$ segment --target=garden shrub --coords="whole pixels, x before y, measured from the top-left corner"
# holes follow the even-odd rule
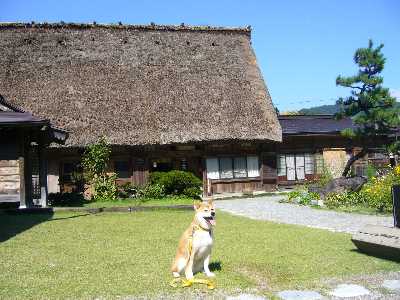
[[[200,195],[202,185],[202,181],[191,172],[174,170],[167,172],[154,172],[150,174],[149,180],[151,185],[156,184],[163,186],[166,194],[171,195],[186,195],[184,193]]]
[[[322,175],[321,173],[315,183],[319,187],[324,187],[330,182],[333,180],[333,176],[329,169],[325,166],[323,166],[323,170]]]
[[[48,204],[49,206],[58,207],[63,207],[70,206],[68,207],[79,206],[83,206],[83,205],[85,201],[83,196],[82,193],[70,192],[72,193],[61,193],[57,192],[59,193],[49,193],[48,196]]]
[[[126,198],[136,198],[140,197],[142,193],[142,189],[139,187],[135,185],[130,182],[128,182],[118,187],[118,197],[123,199]]]
[[[107,165],[109,161],[111,152],[111,146],[106,142],[105,138],[101,138],[98,142],[88,146],[83,155],[82,161],[82,165],[84,169],[84,175],[85,181],[92,185],[93,191],[92,200],[97,201],[109,201],[116,200],[117,194],[117,187],[115,182],[116,178],[116,174],[107,174],[106,171]]]
[[[91,182],[93,186],[94,191],[93,193],[92,200],[97,201],[103,202],[108,201],[112,201],[116,200],[117,196],[117,187],[115,182],[116,178],[116,173],[111,173],[113,174],[103,174],[99,176],[95,176],[92,180]]]
[[[306,189],[302,189],[304,190],[299,190],[291,191],[288,195],[288,202],[294,202],[298,203],[302,205],[310,205],[313,199],[314,200],[319,200],[320,198],[319,194],[318,193],[310,192]]]
[[[165,194],[165,189],[163,185],[156,183],[152,184],[149,184],[145,186],[141,192],[141,196],[145,198],[150,198],[157,199],[165,197],[166,193]]]
[[[379,212],[392,212],[392,200],[391,189],[393,185],[400,184],[400,166],[397,166],[385,175],[377,177],[372,176],[369,181],[365,184],[359,192],[349,192],[341,194],[331,194],[327,196],[324,202],[326,206],[332,208],[358,206],[362,206],[374,209]]]
[[[334,193],[327,195],[327,196],[324,201],[324,204],[329,208],[349,207],[354,206],[363,205],[365,200],[361,198],[357,192],[347,192],[345,193]]]
[[[182,193],[183,195],[188,197],[191,198],[196,199],[200,199],[201,191],[198,187],[188,187],[190,188],[185,188]]]

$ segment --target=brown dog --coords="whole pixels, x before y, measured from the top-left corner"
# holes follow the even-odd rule
[[[213,228],[216,224],[215,219],[215,209],[211,200],[210,201],[194,204],[195,214],[193,221],[181,237],[174,262],[171,269],[173,276],[177,278],[184,274],[187,280],[193,279],[193,274],[202,270],[209,277],[214,277],[215,275],[209,269],[210,256],[213,243]]]

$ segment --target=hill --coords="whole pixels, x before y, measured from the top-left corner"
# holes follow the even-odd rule
[[[334,114],[338,112],[339,110],[339,106],[335,104],[331,105],[325,105],[308,108],[304,108],[298,111],[300,115],[301,114],[308,115],[327,114]]]

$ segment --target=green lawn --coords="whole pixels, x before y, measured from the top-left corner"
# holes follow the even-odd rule
[[[100,202],[94,202],[89,201],[84,203],[83,206],[86,207],[96,208],[103,207],[127,206],[138,206],[136,205],[145,206],[156,206],[179,205],[193,205],[194,200],[192,198],[182,197],[167,197],[160,199],[146,199],[142,200],[134,199],[122,199],[114,201]]]
[[[168,283],[171,278],[169,270],[179,237],[191,220],[193,213],[185,211],[151,211],[153,212],[88,214],[58,213],[52,216],[38,215],[0,215],[0,299],[33,298],[113,298],[121,296],[155,295],[176,293],[184,290],[170,288]],[[222,289],[228,293],[257,286],[264,293],[288,287],[312,287],[322,278],[400,269],[396,263],[367,256],[356,252],[349,235],[296,226],[257,221],[218,212],[218,222],[215,234],[216,241],[212,259],[213,265],[217,267],[216,276],[217,290],[206,293],[219,293]],[[185,293],[197,289],[206,290],[202,287],[185,289]]]

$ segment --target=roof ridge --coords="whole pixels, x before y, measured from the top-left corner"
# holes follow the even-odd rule
[[[250,35],[252,30],[250,25],[245,27],[229,27],[201,25],[187,25],[183,23],[179,25],[164,25],[152,23],[147,25],[133,24],[123,24],[122,22],[114,23],[99,23],[95,22],[91,23],[83,23],[65,22],[61,21],[56,23],[40,22],[36,23],[33,21],[29,23],[19,22],[0,22],[0,29],[3,28],[72,28],[79,29],[102,28],[120,29],[143,30],[173,31],[199,31],[222,32],[227,32],[244,33]]]

